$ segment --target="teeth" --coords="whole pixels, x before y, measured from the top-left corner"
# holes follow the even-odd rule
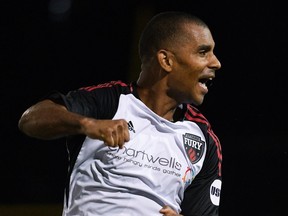
[[[200,86],[206,89],[207,89],[207,87],[205,83],[201,83],[200,81]]]
[[[202,88],[208,89],[208,86],[209,88],[212,84],[212,82],[213,78],[211,77],[209,78],[204,78],[199,80],[199,83]]]

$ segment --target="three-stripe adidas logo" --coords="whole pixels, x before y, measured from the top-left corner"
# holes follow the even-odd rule
[[[128,124],[128,129],[129,131],[133,131],[135,134],[135,131],[132,121],[129,121]]]

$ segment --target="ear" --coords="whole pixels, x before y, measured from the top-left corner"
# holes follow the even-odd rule
[[[173,63],[173,59],[170,57],[172,57],[170,52],[166,50],[162,49],[158,51],[157,54],[158,61],[160,65],[165,71],[170,72],[172,69]]]

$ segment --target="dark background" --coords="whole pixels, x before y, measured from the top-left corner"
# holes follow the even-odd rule
[[[287,185],[288,181],[287,94],[288,60],[287,62],[288,14],[286,8],[281,1],[260,2],[228,1],[126,1],[68,0],[24,0],[12,1],[0,0],[0,88],[1,92],[0,165],[0,205],[62,203],[67,161],[67,157],[64,140],[50,141],[40,141],[25,136],[18,131],[17,122],[23,111],[48,92],[57,89],[63,92],[83,86],[92,85],[103,81],[116,80],[131,81],[137,77],[140,69],[137,53],[137,41],[144,24],[156,13],[167,10],[180,10],[193,13],[201,17],[210,27],[216,43],[215,52],[222,64],[222,69],[216,73],[216,79],[200,109],[205,114],[221,141],[223,152],[223,179],[221,203],[221,216],[250,215],[267,215],[276,216],[288,215],[288,192]]]

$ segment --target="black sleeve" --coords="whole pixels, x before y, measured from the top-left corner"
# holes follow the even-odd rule
[[[117,97],[110,97],[112,93],[108,91],[112,89],[98,89],[94,91],[78,90],[70,91],[65,95],[59,92],[55,91],[51,93],[45,97],[59,104],[63,105],[70,111],[84,116],[91,117],[99,119],[108,119],[112,118],[117,108],[118,100],[117,102]]]
[[[183,201],[181,205],[182,212],[180,213],[186,216],[219,216],[219,207],[222,177],[221,176],[221,166],[222,158],[220,142],[214,133],[210,130],[206,130],[207,150],[205,160],[202,169],[185,191]]]
[[[83,115],[89,117],[100,119],[112,119],[117,110],[120,95],[130,93],[130,91],[127,85],[121,82],[117,82],[111,81],[110,83],[100,84],[93,86],[84,87],[79,89],[68,92],[66,95],[56,91],[52,92],[45,97],[57,103],[64,105],[69,111]]]

